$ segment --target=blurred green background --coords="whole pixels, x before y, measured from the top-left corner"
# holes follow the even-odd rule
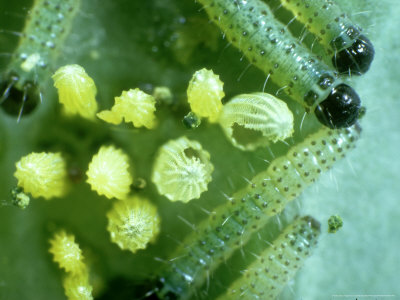
[[[53,69],[67,63],[80,63],[95,81],[98,88],[98,101],[101,109],[109,108],[122,90],[139,87],[150,94],[155,86],[168,86],[174,95],[175,105],[158,107],[159,127],[153,131],[133,129],[129,126],[115,127],[62,116],[51,80],[42,80],[39,85],[45,100],[34,112],[17,123],[15,118],[0,110],[0,201],[7,203],[10,197],[9,190],[17,183],[13,176],[15,162],[22,156],[34,151],[61,151],[78,175],[71,191],[65,198],[52,200],[34,199],[25,211],[6,205],[0,206],[0,299],[64,299],[61,282],[62,273],[52,261],[48,249],[48,239],[56,229],[65,228],[74,233],[92,270],[94,284],[101,299],[131,299],[151,290],[154,275],[162,265],[155,257],[165,259],[191,229],[180,222],[179,215],[194,224],[206,216],[200,208],[211,209],[223,201],[222,192],[229,194],[245,185],[242,176],[249,178],[267,166],[263,159],[271,160],[269,150],[260,149],[253,153],[245,153],[233,148],[224,137],[219,127],[204,122],[196,131],[186,131],[180,122],[189,109],[184,103],[187,84],[194,71],[204,67],[211,68],[222,77],[227,100],[235,94],[261,91],[266,77],[252,66],[245,71],[248,63],[236,49],[226,46],[218,28],[209,23],[199,5],[190,0],[114,1],[85,0],[74,22],[73,29]],[[398,201],[400,192],[398,148],[400,144],[399,57],[400,2],[391,0],[341,1],[343,8],[362,25],[375,46],[376,56],[370,72],[352,82],[368,111],[362,122],[363,134],[357,148],[291,206],[300,208],[301,214],[311,214],[322,222],[324,233],[329,215],[340,214],[345,226],[335,235],[324,234],[315,253],[282,295],[282,299],[331,299],[333,295],[392,295],[399,299],[400,237],[398,233],[400,212]],[[156,244],[134,255],[120,249],[109,241],[105,215],[112,202],[96,195],[84,181],[84,173],[91,158],[101,145],[111,143],[123,148],[131,157],[135,175],[147,180],[147,188],[134,192],[150,198],[158,206],[162,219],[162,232]],[[168,140],[184,134],[199,141],[211,154],[215,169],[209,189],[201,198],[186,205],[170,202],[157,194],[149,179],[153,160],[158,147]],[[19,0],[12,2],[0,0],[0,29],[21,31],[32,1]],[[302,132],[298,130],[303,111],[296,103],[289,104],[296,117],[296,135],[290,143],[297,142],[318,126],[313,117],[307,116]],[[18,42],[18,37],[0,32],[0,53],[11,53]],[[287,145],[280,144],[270,147],[276,155],[287,151]],[[7,55],[0,55],[0,67],[3,71],[9,59]],[[232,274],[221,274],[237,276],[239,269],[227,268]],[[279,87],[268,83],[268,91],[275,92]],[[214,280],[224,286],[219,272]],[[267,240],[271,230],[267,229],[262,232]]]

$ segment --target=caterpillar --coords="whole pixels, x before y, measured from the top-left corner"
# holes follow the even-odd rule
[[[260,69],[279,85],[285,88],[285,92],[295,100],[304,106],[307,111],[313,111],[320,122],[326,126],[333,128],[349,127],[356,122],[360,107],[360,99],[355,91],[343,82],[330,67],[313,55],[290,34],[283,24],[275,19],[268,5],[258,0],[199,0],[210,17],[222,30],[229,41],[235,46],[242,51],[251,63]]]
[[[158,292],[161,297],[174,297],[174,295],[180,295],[182,299],[188,299],[195,288],[201,286],[209,274],[222,262],[229,258],[233,252],[249,239],[251,234],[266,224],[270,217],[280,213],[288,202],[298,197],[307,186],[316,181],[321,174],[332,166],[334,162],[345,156],[345,153],[355,146],[355,142],[359,137],[361,129],[357,123],[350,128],[334,130],[324,127],[289,150],[287,154],[272,161],[267,170],[256,175],[247,187],[235,193],[229,199],[229,203],[217,207],[210,217],[198,225],[193,233],[186,237],[182,245],[177,249],[165,270],[160,275],[161,287]]]
[[[375,51],[372,43],[365,35],[361,34],[362,29],[355,25],[333,0],[282,0],[282,5],[293,13],[297,19],[306,26],[308,30],[314,34],[325,48],[328,54],[332,56],[332,63],[340,73],[345,74],[361,75],[367,72],[373,60]]]
[[[316,247],[318,238],[320,234],[320,223],[310,216],[306,216],[295,220],[291,225],[287,227],[271,245],[259,255],[258,259],[246,268],[243,275],[230,286],[225,294],[217,298],[218,300],[231,299],[274,299],[278,296],[289,280],[293,278],[296,273]]]
[[[80,6],[80,0],[36,0],[33,5],[27,20],[18,45],[13,54],[10,62],[1,78],[2,84],[4,86],[3,95],[0,103],[13,96],[23,94],[22,98],[23,104],[19,113],[19,119],[23,112],[23,105],[37,101],[38,95],[37,91],[40,84],[49,78],[55,62],[68,35],[71,28],[72,22]],[[15,101],[15,99],[9,99]]]

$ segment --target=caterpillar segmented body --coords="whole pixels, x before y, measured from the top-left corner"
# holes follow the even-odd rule
[[[64,42],[70,31],[74,17],[80,6],[80,0],[36,0],[31,9],[18,45],[14,52],[11,60],[2,76],[1,81],[5,86],[2,92],[3,98],[0,102],[5,101],[8,96],[12,94],[13,89],[23,92],[23,102],[27,102],[34,98],[38,86],[43,82],[50,78],[54,64],[61,51]],[[29,90],[36,91],[29,94]]]
[[[311,217],[307,216],[296,220],[282,232],[278,238],[265,250],[260,254],[257,260],[247,267],[243,275],[231,285],[226,293],[218,298],[218,300],[231,299],[275,299],[280,293],[290,279],[292,279],[307,258],[311,255],[317,244],[317,240],[320,233],[320,223]]]
[[[27,82],[36,83],[39,79],[43,79],[50,77],[51,71],[50,69],[59,53],[64,41],[68,34],[72,24],[72,20],[76,13],[80,4],[80,0],[69,0],[65,1],[55,0],[36,0],[29,15],[19,44],[13,55],[13,58],[8,67],[6,73],[11,75],[15,74],[17,78],[15,88],[22,89]]]
[[[170,294],[180,295],[181,299],[189,299],[196,287],[200,287],[205,281],[209,273],[213,271],[219,264],[229,258],[235,250],[248,241],[251,234],[265,225],[270,218],[283,210],[288,202],[296,198],[309,185],[317,180],[321,173],[329,169],[333,163],[343,157],[353,147],[360,134],[360,129],[357,124],[347,129],[333,130],[324,127],[316,133],[311,135],[302,142],[291,148],[287,154],[272,161],[268,169],[255,176],[247,187],[235,193],[230,199],[230,203],[220,206],[211,214],[209,218],[198,225],[195,232],[188,236],[177,250],[165,272],[160,276],[163,286],[159,292],[160,296],[165,297]]]
[[[283,24],[276,20],[268,5],[258,0],[199,0],[210,17],[223,31],[228,40],[235,46],[243,52],[250,62],[260,69],[274,81],[285,88],[285,92],[305,107],[309,111],[314,111],[321,123],[332,128],[348,127],[356,122],[360,103],[360,99],[353,89],[343,83],[341,79],[337,77],[334,71],[323,62],[313,55],[290,34]]]
[[[374,48],[371,42],[365,35],[361,34],[362,29],[355,25],[333,0],[282,0],[282,5],[293,13],[298,21],[304,24],[310,32],[314,34],[325,48],[329,56],[332,56],[332,62],[338,71],[345,74],[361,75],[366,72],[369,68],[374,56]]]

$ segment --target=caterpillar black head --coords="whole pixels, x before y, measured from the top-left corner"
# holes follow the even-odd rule
[[[361,104],[360,98],[354,90],[349,86],[345,84],[340,84],[333,88],[327,98],[318,105],[315,110],[315,114],[319,121],[326,126],[332,128],[339,128],[348,127],[352,125],[357,121]]]
[[[368,38],[363,35],[359,35],[353,44],[349,47],[343,49],[337,52],[332,59],[332,63],[339,72],[343,74],[361,75],[367,72],[373,60],[375,51],[373,46],[371,42]]]
[[[29,115],[38,106],[40,97],[37,87],[34,83],[30,82],[25,82],[21,88],[17,87],[18,77],[14,76],[9,76],[9,80],[0,83],[0,104],[3,111],[9,115],[18,117],[18,122],[22,116]]]
[[[156,287],[155,291],[158,296],[159,299],[170,300],[175,300],[179,298],[179,296],[178,298],[179,293],[177,294],[171,290],[167,289],[165,289],[166,287],[166,282],[164,277],[162,277],[155,283]]]

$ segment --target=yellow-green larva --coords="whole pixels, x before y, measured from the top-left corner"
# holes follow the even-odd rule
[[[371,42],[365,35],[361,34],[362,29],[354,24],[335,2],[335,0],[281,0],[282,5],[293,13],[297,19],[306,26],[308,30],[314,34],[325,48],[328,54],[332,56],[332,62],[338,71],[345,74],[361,75],[366,72],[369,68],[374,56],[374,48]]]
[[[257,260],[247,267],[242,276],[230,285],[226,293],[218,298],[218,300],[230,300],[239,299],[243,300],[266,299],[276,299],[282,290],[302,266],[305,260],[310,256],[317,245],[317,241],[320,234],[320,223],[311,217],[307,216],[302,218],[297,219],[282,232],[277,239],[273,241],[271,245],[258,256]]]
[[[13,54],[11,60],[1,78],[1,83],[6,85],[2,93],[4,102],[14,89],[23,93],[22,102],[37,101],[29,98],[39,98],[31,90],[37,91],[37,87],[49,79],[56,60],[60,53],[65,40],[69,33],[72,25],[72,22],[80,6],[80,0],[35,0],[31,9],[28,14],[27,20],[18,45]]]
[[[222,111],[218,120],[225,134],[234,146],[242,150],[253,150],[260,146],[266,146],[272,142],[282,141],[291,136],[293,132],[293,115],[287,106],[285,102],[267,93],[255,93],[251,94],[244,94],[236,96],[223,106]]]
[[[354,90],[337,77],[334,71],[310,52],[287,30],[286,26],[275,19],[268,5],[260,0],[199,0],[210,17],[223,31],[229,42],[241,50],[250,62],[264,72],[276,83],[282,87],[287,94],[304,106],[306,110],[315,112],[320,122],[332,128],[348,127],[356,122],[360,105],[360,99]]]
[[[272,161],[267,170],[256,175],[250,182],[248,186],[232,195],[229,199],[229,203],[217,207],[210,217],[196,226],[196,230],[185,239],[173,255],[173,259],[160,277],[163,286],[158,293],[162,297],[171,294],[180,295],[181,299],[189,299],[196,289],[202,285],[213,270],[221,263],[230,257],[235,250],[239,248],[248,240],[252,233],[263,227],[271,217],[281,212],[288,202],[298,197],[306,187],[317,180],[319,176],[354,147],[360,133],[360,128],[357,124],[348,129],[332,130],[325,127],[321,129],[290,149],[287,154]]]

